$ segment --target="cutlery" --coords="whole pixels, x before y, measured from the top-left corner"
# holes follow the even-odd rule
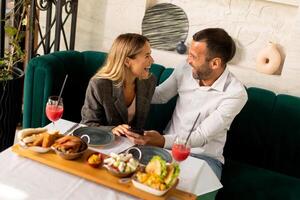
[[[65,135],[71,135],[73,130],[77,128],[77,127],[81,124],[77,123],[75,124],[68,129],[64,134]]]

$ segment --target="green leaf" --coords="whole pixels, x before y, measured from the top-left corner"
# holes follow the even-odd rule
[[[15,27],[9,26],[5,26],[5,31],[8,36],[12,37],[16,35],[18,31]]]
[[[14,8],[10,9],[11,12],[7,13],[6,14],[5,23],[6,23],[5,28],[5,33],[8,38],[8,46],[5,50],[4,53],[4,57],[0,59],[0,80],[7,80],[11,78],[12,78],[12,70],[13,66],[20,62],[24,61],[25,57],[25,55],[24,51],[20,45],[25,36],[25,31],[23,31],[21,27],[23,22],[27,21],[26,20],[26,15],[28,14],[26,9],[30,4],[31,0],[20,0],[17,4],[16,3]],[[13,11],[17,10],[21,11],[21,19],[19,23],[14,27],[11,23],[14,18],[15,12]]]

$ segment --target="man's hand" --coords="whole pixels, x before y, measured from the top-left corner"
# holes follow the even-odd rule
[[[151,131],[146,131],[144,132],[144,136],[148,142],[147,141],[147,145],[157,146],[158,147],[162,147],[163,149],[165,142],[165,138],[158,132],[154,130],[149,130]]]
[[[118,126],[112,129],[112,133],[119,136],[124,135],[126,135],[127,132],[130,127],[130,126],[126,124],[121,124],[123,125],[118,125]]]
[[[134,144],[143,145],[149,145],[161,147],[164,147],[165,139],[160,133],[154,130],[149,130],[151,131],[144,131],[144,135],[140,135],[130,131],[126,131],[126,134],[127,138],[131,140]]]

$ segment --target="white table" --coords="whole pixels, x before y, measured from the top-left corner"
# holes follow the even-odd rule
[[[42,200],[53,200],[82,199],[86,200],[105,199],[121,199],[127,200],[136,198],[131,196],[111,189],[84,179],[44,165],[29,159],[23,158],[12,152],[10,148],[0,153],[0,199],[11,200],[9,199],[23,200],[27,199],[33,200],[37,199]],[[180,164],[181,171],[177,188],[186,191],[199,195],[214,191],[222,187],[221,184],[206,162],[192,157],[187,157],[189,158]],[[73,123],[62,119],[57,125],[59,126],[61,131],[63,132],[73,125]],[[129,142],[127,139],[117,145],[119,151],[126,147],[134,145]],[[107,153],[109,149],[97,149],[101,152]],[[109,147],[115,151],[117,147]]]

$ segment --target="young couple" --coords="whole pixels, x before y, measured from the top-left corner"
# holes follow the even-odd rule
[[[153,60],[149,40],[142,35],[129,33],[118,36],[112,46],[105,63],[90,81],[86,92],[86,96],[82,111],[82,123],[92,126],[100,126],[118,135],[123,135],[130,139],[133,143],[143,145],[150,145],[167,148],[171,148],[176,135],[182,135],[187,137],[197,117],[201,113],[191,134],[191,155],[206,161],[220,180],[222,169],[224,163],[223,148],[225,144],[227,131],[236,115],[241,111],[247,100],[247,93],[242,83],[236,79],[234,75],[228,71],[226,66],[235,54],[235,43],[225,30],[218,28],[208,28],[194,34],[189,49],[187,61],[181,65],[176,67],[170,77],[164,82],[155,88],[156,84],[156,78],[148,72]],[[141,135],[131,131],[129,127],[143,128],[150,108],[150,103],[165,103],[178,94],[175,110],[172,117],[163,135],[154,130],[148,130]]]

